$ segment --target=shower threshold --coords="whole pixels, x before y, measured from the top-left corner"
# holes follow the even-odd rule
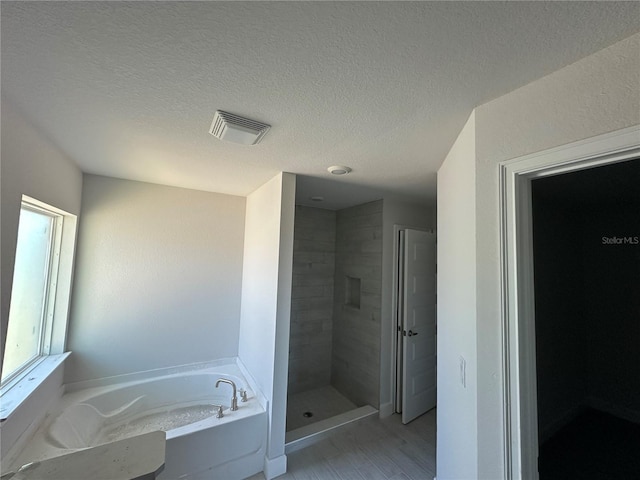
[[[285,437],[285,453],[288,454],[300,449],[304,448],[325,438],[333,431],[338,428],[374,415],[378,414],[378,410],[369,405],[366,405],[326,419],[286,432]]]

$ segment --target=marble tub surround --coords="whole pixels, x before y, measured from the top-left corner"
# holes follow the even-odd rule
[[[2,480],[35,480],[54,479],[77,480],[124,480],[139,479],[150,480],[154,479],[162,472],[165,462],[165,451],[166,437],[165,432],[157,431],[77,451],[39,462],[30,463],[19,468],[14,474],[3,475]]]

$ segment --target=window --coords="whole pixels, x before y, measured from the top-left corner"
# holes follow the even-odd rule
[[[62,353],[64,349],[64,335],[67,319],[71,268],[75,235],[75,217],[24,195],[20,213],[9,317],[0,383],[4,386],[19,376],[44,356],[54,353]]]

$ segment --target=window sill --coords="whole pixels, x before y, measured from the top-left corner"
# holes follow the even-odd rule
[[[0,422],[3,422],[10,417],[13,412],[28,398],[62,365],[71,352],[67,352],[62,354],[45,356],[35,362],[31,368],[25,371],[22,376],[13,380],[0,388]]]

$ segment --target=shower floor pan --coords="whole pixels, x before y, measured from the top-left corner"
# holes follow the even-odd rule
[[[326,419],[286,432],[285,437],[285,453],[288,454],[300,449],[304,448],[325,438],[335,430],[341,427],[368,417],[374,415],[378,415],[378,410],[371,406],[366,405]]]

